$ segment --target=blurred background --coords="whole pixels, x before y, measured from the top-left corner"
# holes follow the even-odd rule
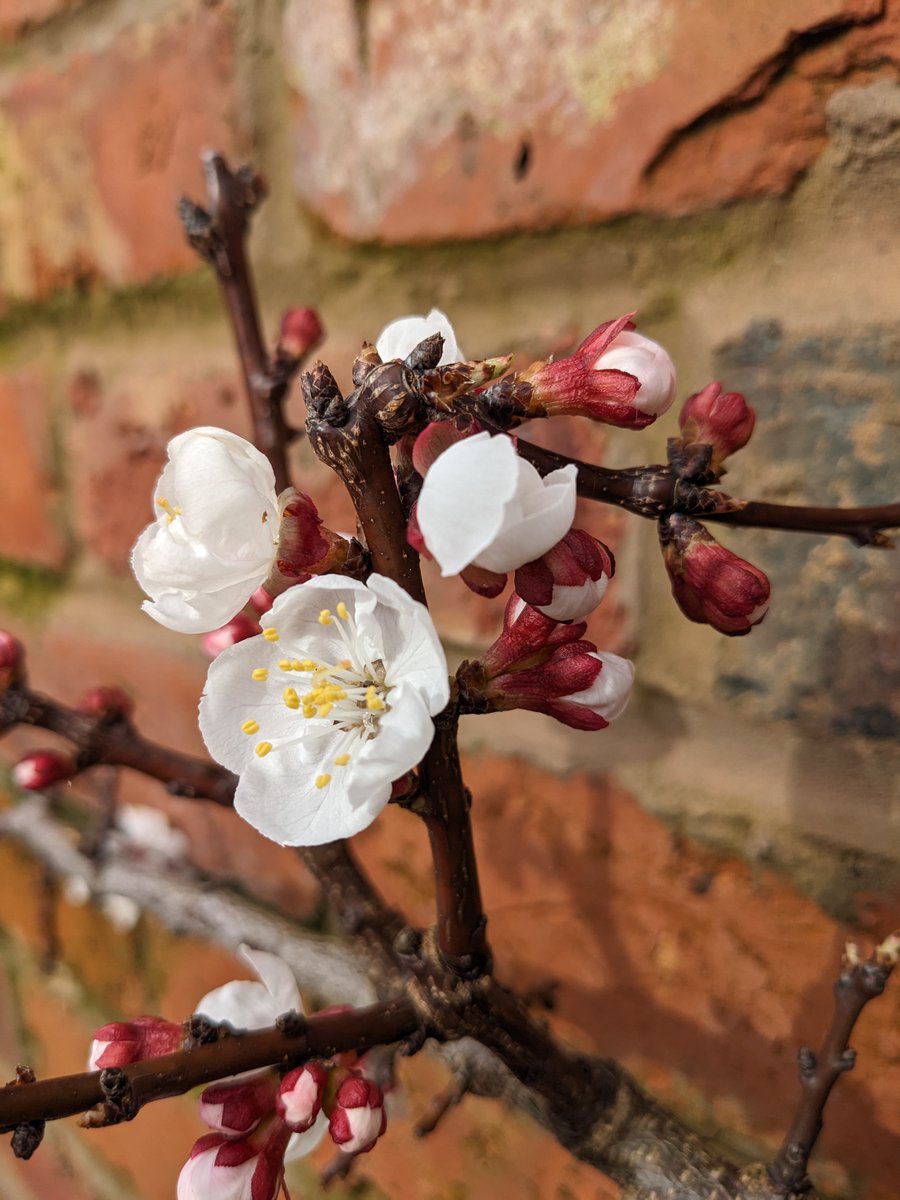
[[[863,505],[897,500],[900,418],[900,2],[893,0],[21,0],[0,3],[0,622],[27,641],[33,684],[71,703],[95,682],[125,687],[147,736],[197,752],[196,704],[207,666],[194,639],[168,633],[141,614],[128,560],[171,436],[200,423],[250,433],[233,349],[212,276],[185,246],[174,211],[180,193],[203,201],[200,151],[212,147],[265,173],[272,195],[256,218],[252,245],[266,327],[273,342],[284,307],[314,304],[328,332],[318,353],[347,387],[353,355],[393,317],[444,308],[469,358],[515,352],[517,365],[568,351],[597,324],[637,308],[638,330],[664,343],[678,365],[680,399],[716,378],[758,410],[757,432],[724,483],[733,494],[782,502]],[[830,1010],[830,982],[848,929],[865,945],[899,923],[900,878],[898,554],[858,549],[842,539],[716,528],[720,540],[771,575],[774,600],[764,625],[734,641],[684,620],[672,601],[651,522],[581,504],[578,521],[614,548],[619,571],[588,636],[638,663],[631,710],[607,733],[580,734],[529,713],[466,719],[464,734],[485,898],[500,977],[523,989],[558,980],[553,1024],[573,1044],[619,1058],[696,1125],[756,1154],[778,1143],[793,1102],[796,1046],[819,1039]],[[0,1063],[7,1079],[22,1060],[44,1075],[82,1069],[91,1033],[102,1022],[150,1010],[181,1020],[207,990],[240,972],[224,951],[173,935],[147,914],[128,930],[48,889],[35,859],[0,841]],[[408,1130],[447,1075],[423,1056],[403,1066],[393,1125],[348,1194],[438,1200],[603,1198],[618,1194],[524,1120],[467,1098],[430,1139],[413,1143]],[[61,1122],[27,1165],[0,1147],[0,1194],[13,1200],[168,1200],[191,1143],[203,1130],[190,1097],[153,1106],[131,1125],[89,1135]],[[849,1200],[895,1200],[900,1144],[900,989],[868,1009],[854,1039],[861,1060],[836,1093],[816,1166],[821,1183]],[[234,817],[122,774],[121,798],[160,806],[189,838],[196,868],[307,921],[321,921],[315,888],[292,852],[270,845]],[[420,922],[431,920],[430,874],[422,830],[404,811],[389,812],[355,842],[387,896]],[[678,407],[642,434],[559,420],[528,435],[611,467],[660,461]],[[502,609],[451,581],[432,588],[436,617],[452,653],[471,656],[497,632]],[[299,444],[296,477],[335,528],[352,527],[341,489]],[[19,732],[4,739],[8,758],[52,739]],[[298,1192],[315,1195],[315,1169],[305,1166]]]

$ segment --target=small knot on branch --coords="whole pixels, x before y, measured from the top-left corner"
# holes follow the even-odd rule
[[[43,1140],[46,1122],[42,1120],[37,1120],[19,1123],[15,1128],[12,1135],[11,1146],[15,1158],[26,1160],[30,1159]]]
[[[295,1039],[304,1035],[308,1027],[308,1023],[305,1016],[294,1010],[279,1015],[275,1022],[275,1027],[287,1038]]]
[[[199,1014],[194,1014],[187,1023],[187,1041],[195,1045],[207,1045],[212,1044],[231,1036],[233,1031],[230,1026],[224,1023],[216,1023]]]
[[[127,1074],[119,1067],[110,1067],[100,1071],[99,1084],[105,1098],[99,1105],[85,1113],[80,1122],[83,1128],[99,1128],[122,1123],[134,1119],[139,1110],[140,1106],[134,1093],[132,1082]]]
[[[208,211],[183,195],[177,202],[177,212],[189,244],[199,257],[210,264],[215,264],[224,250],[224,241],[220,232]]]

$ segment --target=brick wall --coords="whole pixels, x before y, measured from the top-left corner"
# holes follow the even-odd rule
[[[147,734],[196,751],[195,706],[205,667],[195,645],[143,618],[126,564],[170,436],[200,422],[248,432],[232,348],[211,281],[185,250],[173,213],[179,193],[200,193],[200,149],[253,158],[272,184],[253,239],[268,329],[287,304],[316,304],[329,332],[320,354],[345,384],[354,351],[392,316],[442,306],[469,356],[515,351],[523,361],[566,350],[598,322],[637,307],[641,328],[671,349],[684,396],[714,377],[747,394],[759,412],[759,431],[726,480],[734,493],[789,502],[868,504],[895,499],[900,371],[896,186],[900,157],[899,0],[764,0],[725,8],[715,0],[416,1],[0,0],[0,621],[27,639],[35,684],[74,701],[87,682],[119,683],[134,693]],[[503,975],[521,986],[539,982],[549,960],[561,982],[556,1022],[571,1041],[619,1056],[697,1121],[727,1127],[754,1144],[777,1139],[791,1100],[793,1050],[824,1022],[830,969],[847,926],[867,937],[897,923],[900,894],[897,780],[900,654],[896,625],[897,558],[832,540],[762,531],[722,533],[722,540],[771,574],[775,598],[769,617],[750,637],[732,642],[682,620],[671,600],[650,525],[586,507],[582,518],[615,548],[620,570],[591,630],[600,644],[635,657],[639,682],[629,713],[607,734],[581,735],[527,715],[464,723],[489,915]],[[146,920],[129,940],[63,906],[64,962],[52,978],[41,977],[33,865],[4,849],[2,1056],[6,1068],[29,1053],[46,1073],[78,1069],[92,1022],[150,1004],[180,1018],[202,992],[235,970],[218,952],[173,940]],[[612,1196],[612,1190],[491,1105],[467,1101],[432,1141],[413,1147],[401,1131],[439,1082],[433,1066],[410,1063],[406,1117],[363,1171],[390,1197]],[[175,1167],[198,1130],[184,1101],[110,1134],[55,1130],[51,1153],[19,1166],[1,1149],[0,1167],[14,1196],[171,1197]],[[820,1168],[827,1183],[854,1200],[892,1198],[898,1136],[898,989],[868,1012],[856,1042],[862,1058],[831,1113]],[[145,781],[127,779],[122,793],[162,805],[192,836],[197,863],[301,914],[313,894],[294,859],[227,815],[161,796]],[[427,921],[430,891],[420,829],[393,812],[360,838],[360,848],[388,895]],[[676,424],[672,414],[641,435],[562,422],[538,433],[558,446],[613,466],[658,460]],[[498,623],[497,609],[453,583],[432,588],[438,622],[455,652],[483,646]],[[302,445],[295,466],[332,524],[348,527],[348,504]],[[140,1139],[171,1148],[149,1172],[134,1165]],[[47,740],[14,735],[12,749]]]

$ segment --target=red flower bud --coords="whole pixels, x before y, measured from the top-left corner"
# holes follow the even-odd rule
[[[155,1016],[141,1016],[129,1022],[115,1022],[105,1025],[95,1033],[89,1056],[88,1070],[97,1070],[161,1056],[181,1050],[184,1040],[184,1027]]]
[[[177,1200],[221,1200],[226,1197],[232,1200],[275,1200],[281,1188],[284,1172],[284,1154],[291,1133],[282,1122],[273,1117],[270,1121],[264,1121],[248,1136],[233,1140],[221,1133],[211,1133],[197,1140],[192,1148],[190,1158],[181,1171],[177,1185]]]
[[[78,705],[78,710],[86,715],[108,722],[130,717],[134,707],[133,700],[122,689],[112,686],[98,686],[85,693]]]
[[[718,543],[701,524],[683,514],[674,514],[660,523],[660,538],[665,565],[670,577],[673,594],[683,613],[694,622],[708,624],[727,636],[743,636],[762,621],[768,609],[770,597],[770,585],[767,577],[760,569],[740,558]]]
[[[721,383],[712,382],[703,389],[687,399],[678,418],[685,444],[700,443],[709,444],[713,447],[712,466],[717,472],[726,458],[747,444],[752,434],[755,423],[755,412],[740,393],[722,393]]]
[[[584,531],[572,528],[563,539],[538,559],[517,569],[515,573],[515,590],[525,602],[556,621],[570,621],[586,617],[602,600],[615,569],[615,562],[611,551],[601,542]]]
[[[601,325],[588,336],[570,357],[533,366],[521,378],[531,385],[531,396],[525,402],[528,416],[581,415],[619,427],[637,429],[647,427],[672,404],[675,391],[675,368],[667,352],[656,343],[633,331],[632,314],[627,314],[617,320]]]
[[[277,549],[277,571],[289,582],[301,582],[313,575],[339,572],[347,558],[349,546],[347,539],[323,525],[316,506],[310,496],[297,492],[283,509]]]
[[[328,1079],[328,1071],[321,1063],[313,1061],[288,1073],[280,1083],[275,1101],[276,1111],[289,1128],[296,1132],[304,1132],[313,1126],[322,1106],[324,1092]]]
[[[70,778],[76,771],[75,762],[71,755],[51,750],[33,752],[25,756],[13,766],[11,774],[14,782],[22,789],[38,791]]]
[[[244,613],[239,613],[225,625],[218,629],[201,635],[201,646],[204,653],[211,659],[215,659],[220,653],[241,641],[260,634],[261,630],[260,623]],[[269,597],[269,607],[273,603]],[[260,587],[257,592],[263,591]]]
[[[324,332],[318,314],[312,307],[288,309],[282,316],[276,353],[281,357],[296,359],[303,358],[322,338]]]
[[[205,1089],[200,1095],[200,1117],[213,1129],[229,1136],[244,1135],[253,1130],[265,1116],[275,1111],[276,1101],[277,1079],[271,1072],[262,1072],[242,1080],[233,1080],[216,1083]]]
[[[21,643],[12,635],[6,631],[0,629],[0,688],[4,688],[17,681],[21,678],[24,661],[24,649]]]
[[[360,1076],[354,1076],[345,1080],[337,1090],[334,1107],[330,1115],[329,1129],[332,1139],[343,1152],[351,1154],[365,1153],[371,1150],[386,1128],[386,1115],[384,1111],[384,1097],[379,1087],[373,1082]]]

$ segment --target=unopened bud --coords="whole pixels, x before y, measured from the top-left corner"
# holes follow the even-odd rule
[[[770,597],[769,580],[761,570],[717,543],[703,526],[691,518],[680,514],[673,514],[660,523],[660,540],[674,598],[684,614],[692,621],[708,624],[727,636],[743,636],[762,621],[768,609]]]
[[[679,416],[684,444],[702,443],[711,445],[713,450],[711,464],[717,472],[726,458],[747,444],[752,434],[755,423],[755,413],[742,394],[736,393],[722,393],[721,383],[713,382],[687,399]]]
[[[38,791],[68,779],[76,772],[75,762],[71,755],[55,751],[46,750],[34,752],[25,756],[13,766],[11,774],[16,785],[25,790]]]
[[[322,1106],[324,1092],[328,1079],[328,1071],[320,1062],[310,1062],[288,1073],[280,1083],[275,1100],[276,1111],[293,1132],[304,1132],[313,1126]]]
[[[274,1111],[277,1080],[271,1073],[266,1072],[241,1081],[234,1080],[217,1083],[205,1089],[200,1096],[200,1116],[210,1128],[230,1136],[247,1134],[257,1126],[262,1118]]]
[[[279,532],[276,565],[278,574],[284,579],[276,581],[282,587],[284,580],[302,581],[312,575],[340,572],[347,558],[349,543],[347,539],[323,525],[316,506],[310,496],[297,492],[283,508]],[[271,590],[278,590],[273,579],[268,581]]]
[[[384,1097],[379,1087],[370,1080],[358,1076],[346,1079],[337,1090],[335,1104],[330,1116],[329,1131],[333,1141],[344,1153],[357,1154],[369,1152],[386,1129],[386,1115],[384,1109]]]
[[[531,396],[524,402],[528,416],[581,415],[623,428],[641,429],[650,424],[671,405],[675,394],[675,368],[669,355],[660,345],[633,331],[630,313],[616,320],[600,326],[569,357],[530,368],[521,378],[531,384]]]
[[[134,707],[133,700],[120,688],[113,686],[98,686],[85,693],[78,705],[78,710],[84,714],[105,722],[112,722],[130,717]]]
[[[261,628],[258,621],[243,613],[239,613],[225,625],[218,629],[201,635],[201,649],[211,659],[215,659],[220,653],[241,641],[260,634]],[[272,602],[266,593],[270,608]],[[263,591],[261,587],[254,596]]]
[[[319,317],[315,309],[308,307],[288,309],[282,316],[276,353],[281,357],[296,359],[302,358],[316,345],[321,341],[324,333]]]
[[[4,630],[0,630],[0,691],[21,679],[24,663],[24,649],[21,643],[11,634]]]
[[[95,1033],[89,1055],[88,1070],[98,1070],[163,1056],[181,1049],[184,1041],[184,1027],[155,1016],[141,1016],[129,1022],[114,1022],[104,1026]]]
[[[177,1200],[275,1200],[280,1190],[284,1172],[284,1153],[290,1133],[282,1123],[273,1118],[271,1122],[264,1122],[247,1137],[232,1139],[221,1133],[211,1133],[195,1141],[189,1160],[180,1173],[177,1185]]]
[[[609,581],[615,570],[615,561],[611,551],[603,543],[582,530],[572,529],[553,547],[539,558],[517,569],[515,573],[515,590],[521,598],[546,616],[558,621],[578,620],[586,616],[597,607],[605,595]]]

